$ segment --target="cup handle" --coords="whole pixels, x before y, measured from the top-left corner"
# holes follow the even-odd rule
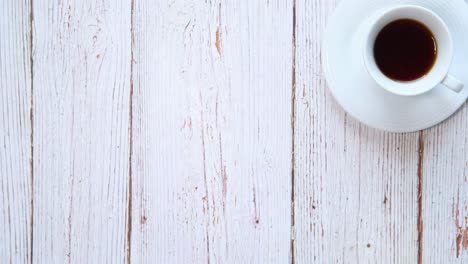
[[[464,84],[454,77],[450,75],[448,75],[443,79],[442,84],[451,90],[458,93],[463,89],[464,85]]]

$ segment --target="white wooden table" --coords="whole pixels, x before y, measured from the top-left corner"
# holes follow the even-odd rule
[[[321,39],[327,19],[338,3],[331,0],[254,0],[250,1],[194,0],[50,0],[2,0],[0,4],[0,263],[468,263],[468,106],[464,107],[451,119],[432,129],[410,134],[393,134],[369,129],[345,114],[328,92],[320,62]]]

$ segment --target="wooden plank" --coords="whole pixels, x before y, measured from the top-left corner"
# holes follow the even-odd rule
[[[33,261],[41,263],[110,263],[123,262],[125,258],[129,162],[129,117],[130,73],[130,1],[34,1],[33,9],[34,21],[34,115],[34,252]]]
[[[423,187],[422,196],[423,220],[422,225],[423,235],[423,263],[468,263],[468,257],[468,132],[468,108],[466,104],[456,115],[439,126],[424,132],[424,152],[422,168],[423,174]]]
[[[7,1],[0,3],[0,263],[25,263],[29,261],[31,248],[31,169],[31,122],[30,118],[31,98],[31,67],[30,60],[31,54],[30,43],[30,35],[31,31],[29,15],[30,14],[29,1]]]
[[[416,263],[418,256],[418,181],[419,133],[394,134],[377,131],[363,126],[342,111],[328,91],[321,64],[321,42],[327,19],[335,7],[337,1],[321,0],[310,1],[296,0],[296,41],[295,132],[295,178],[294,203],[296,238],[294,245],[296,263]]]
[[[193,1],[177,0],[168,2],[160,1],[135,1],[134,26],[134,69],[132,183],[132,228],[131,261],[138,263],[286,263],[290,257],[291,155],[292,146],[291,129],[292,11],[291,1]]]

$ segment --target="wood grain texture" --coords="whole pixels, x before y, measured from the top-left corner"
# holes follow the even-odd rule
[[[327,19],[335,7],[336,1],[310,1],[296,0],[296,39],[295,162],[295,191],[294,204],[296,236],[295,245],[296,263],[416,263],[418,252],[418,235],[417,228],[418,206],[417,200],[418,176],[418,133],[406,134],[394,134],[377,131],[360,124],[341,110],[328,91],[321,64],[321,42]]]
[[[22,1],[9,0],[0,2],[0,263],[28,263],[30,258],[31,228],[31,183],[30,179],[31,175],[30,163],[31,157],[31,130],[30,113],[31,101],[30,40],[29,1]]]
[[[131,261],[135,263],[284,263],[290,260],[291,152],[292,5],[290,1],[175,1],[136,1],[134,17],[135,24],[133,126],[133,217]]]
[[[90,1],[34,1],[33,9],[34,71],[34,222],[33,230],[34,242],[34,263],[114,263],[123,262],[125,258],[128,163],[129,157],[129,132],[130,58],[130,1]]]
[[[0,263],[468,263],[468,109],[466,105],[453,117],[437,127],[417,133],[393,134],[367,128],[346,114],[329,94],[321,63],[321,42],[327,20],[340,0],[318,0],[204,1],[182,0],[157,1],[145,0],[100,1],[90,0],[19,1],[5,0],[0,5]]]
[[[423,246],[423,263],[468,263],[468,257],[468,132],[468,108],[466,105],[450,119],[438,126],[424,132],[423,184]]]

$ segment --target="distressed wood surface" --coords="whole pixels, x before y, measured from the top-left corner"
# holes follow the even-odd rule
[[[468,239],[468,173],[468,158],[466,148],[468,144],[466,106],[450,120],[433,129],[423,132],[398,135],[369,129],[358,123],[341,110],[326,89],[326,85],[321,66],[321,38],[328,18],[338,1],[296,1],[296,34],[295,138],[295,194],[294,205],[296,233],[295,252],[297,263],[463,263],[467,261]]]
[[[30,118],[31,100],[31,59],[30,36],[31,32],[30,21],[30,1],[7,0],[0,3],[0,263],[26,263],[30,261],[31,243],[31,165],[31,122]]]
[[[417,191],[418,187],[418,133],[400,135],[382,132],[367,128],[350,117],[339,107],[327,90],[327,85],[322,72],[321,57],[321,39],[328,17],[336,5],[335,1],[306,1],[298,0],[296,7],[296,27],[295,148],[295,220],[296,232],[295,251],[297,263],[416,263],[418,251],[418,235],[417,228],[418,206]]]
[[[33,194],[33,263],[117,263],[125,260],[128,187],[129,167],[129,116],[131,36],[130,31],[130,1],[33,1],[33,68],[34,104],[32,116],[34,121],[33,134],[34,145]]]
[[[422,258],[424,263],[468,263],[468,107],[466,106],[446,122],[423,133],[424,139],[424,149],[422,159],[423,190],[422,194],[423,216],[421,220],[423,228]]]
[[[292,3],[285,1],[272,2],[178,1],[171,3],[148,1],[135,1],[134,18],[133,112],[132,207],[131,261],[138,263],[286,263],[290,259],[291,135]]]
[[[339,1],[316,0],[206,1],[179,0],[65,1],[9,1],[0,3],[0,263],[432,263],[467,263],[468,259],[468,111],[466,106],[446,122],[429,130],[407,134],[393,134],[370,129],[354,120],[340,108],[329,93],[321,68],[321,42],[326,23]]]

